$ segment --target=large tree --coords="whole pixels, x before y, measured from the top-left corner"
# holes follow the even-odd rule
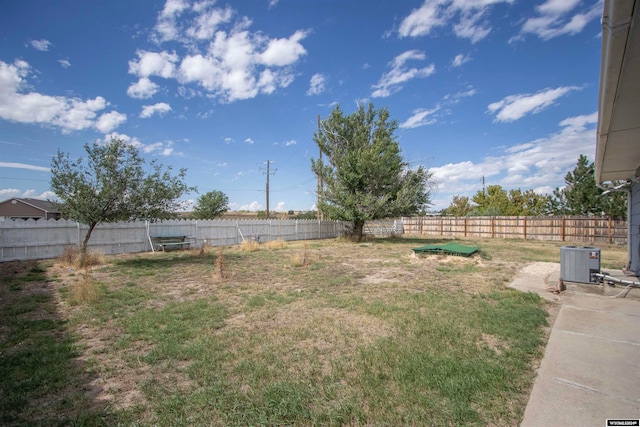
[[[76,161],[70,160],[69,155],[58,151],[51,164],[51,188],[61,202],[54,201],[64,217],[89,226],[88,231],[81,245],[81,252],[83,259],[86,254],[87,244],[94,229],[99,223],[146,219],[167,219],[176,217],[181,203],[177,200],[187,192],[193,190],[184,183],[186,170],[182,168],[176,176],[172,176],[170,166],[166,169],[154,160],[146,171],[144,160],[140,156],[136,148],[119,139],[113,139],[105,144],[94,143],[84,145],[87,155],[86,162],[81,158]]]
[[[353,222],[354,237],[358,240],[362,239],[364,221],[370,220],[416,214],[425,208],[429,203],[431,176],[430,172],[422,167],[412,169],[402,156],[399,144],[394,134],[398,127],[397,121],[391,120],[387,108],[375,110],[371,102],[367,107],[361,106],[351,114],[345,115],[339,106],[334,107],[329,117],[321,121],[319,130],[314,135],[314,140],[319,147],[323,157],[312,159],[312,169],[321,179],[323,184],[319,191],[319,208],[326,218]]]
[[[192,217],[195,219],[210,219],[217,218],[229,210],[228,202],[228,197],[222,192],[218,190],[214,190],[206,193],[200,196],[195,207],[194,208]]]
[[[619,218],[626,218],[627,195],[625,191],[620,192],[616,191],[607,193],[601,188],[596,185],[595,176],[595,166],[593,162],[589,162],[586,156],[580,155],[574,169],[565,175],[565,188],[556,188],[553,193],[554,197],[552,203],[555,214],[562,215],[606,215]],[[624,183],[621,182],[613,182],[613,187]]]

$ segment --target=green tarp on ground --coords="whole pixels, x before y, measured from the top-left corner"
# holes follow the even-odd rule
[[[461,256],[467,257],[480,250],[480,247],[472,247],[459,244],[449,243],[450,244],[436,245],[426,245],[416,248],[411,249],[416,253],[439,254]]]

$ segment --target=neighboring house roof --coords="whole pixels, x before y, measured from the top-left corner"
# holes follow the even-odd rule
[[[54,204],[48,201],[44,200],[29,198],[11,198],[4,201],[0,202],[0,211],[4,210],[2,206],[10,205],[14,205],[18,203],[28,206],[32,208],[43,212],[43,216],[48,217],[60,214],[60,211],[56,208]]]
[[[602,51],[600,77],[599,108],[595,169],[595,176],[597,183],[601,183],[616,180],[628,180],[637,178],[640,173],[640,26],[638,15],[640,0],[605,0],[602,24]]]
[[[59,211],[54,204],[48,201],[44,200],[29,198],[14,198],[14,199],[34,207],[50,213],[59,213]]]

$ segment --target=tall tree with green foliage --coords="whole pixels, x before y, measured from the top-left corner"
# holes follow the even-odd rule
[[[222,192],[218,190],[214,190],[206,193],[200,196],[193,210],[192,218],[197,219],[213,219],[220,216],[229,210],[228,201],[228,197]]]
[[[593,162],[589,162],[586,156],[580,154],[575,168],[565,175],[565,187],[554,189],[552,205],[556,215],[606,215],[618,218],[626,218],[627,208],[627,192],[610,192],[605,195],[605,190],[597,186],[595,179],[595,166]],[[613,186],[621,183],[614,181]]]
[[[51,188],[61,202],[53,201],[59,208],[63,216],[88,226],[89,229],[81,245],[82,263],[86,257],[87,244],[93,231],[98,224],[103,223],[141,219],[168,219],[177,217],[177,211],[183,204],[177,200],[187,192],[193,190],[184,183],[186,169],[181,169],[176,176],[171,175],[171,167],[165,168],[153,160],[148,171],[136,148],[119,139],[113,139],[105,144],[94,143],[84,145],[87,155],[86,162],[81,158],[76,161],[70,160],[69,155],[58,151],[51,164]]]
[[[323,157],[311,160],[313,172],[322,178],[323,186],[319,190],[319,208],[326,218],[353,222],[354,236],[358,241],[362,239],[364,221],[415,214],[426,208],[430,200],[431,173],[421,166],[412,170],[402,156],[399,144],[394,134],[398,127],[397,121],[391,120],[387,108],[375,110],[373,104],[369,103],[367,107],[361,105],[353,114],[345,115],[339,106],[334,107],[329,117],[321,121],[319,131],[314,134],[314,140],[319,147]]]

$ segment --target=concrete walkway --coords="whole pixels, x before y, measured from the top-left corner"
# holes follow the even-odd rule
[[[567,284],[567,290],[557,295],[546,290],[548,286],[555,286],[559,281],[560,265],[553,263],[535,263],[522,270],[510,286],[525,291],[532,291],[560,305],[530,397],[521,426],[525,427],[568,426],[607,426],[606,419],[640,419],[640,289],[634,289],[624,298],[615,298],[625,287],[593,284]],[[621,272],[611,272],[611,275],[637,280],[623,276]]]

